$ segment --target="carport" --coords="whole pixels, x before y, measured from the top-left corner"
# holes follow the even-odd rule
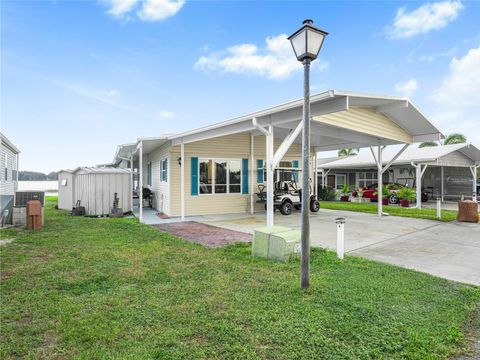
[[[466,143],[407,149],[403,154],[394,158],[398,151],[391,149],[383,153],[383,164],[391,163],[390,172],[382,177],[382,182],[400,182],[400,178],[406,179],[402,172],[413,170],[412,183],[403,185],[414,186],[419,191],[423,188],[430,188],[433,196],[438,194],[443,202],[445,196],[456,198],[460,198],[461,195],[476,198],[476,190],[477,169],[480,164],[480,150],[472,144]],[[359,187],[357,174],[372,171],[377,165],[375,157],[368,153],[352,156],[329,159],[318,164],[317,170],[320,174],[322,187],[326,184],[326,176],[333,175],[348,176],[347,183]],[[417,194],[417,208],[421,207],[420,198]],[[354,185],[350,180],[351,174],[356,181]],[[371,182],[378,182],[379,177]]]
[[[365,94],[331,90],[311,96],[311,136],[310,143],[314,152],[337,150],[343,148],[369,148],[375,160],[379,178],[407,148],[411,143],[427,141],[436,141],[445,137],[407,98]],[[256,136],[264,135],[266,144],[266,157],[267,226],[273,226],[274,222],[274,170],[293,143],[301,143],[303,100],[299,99],[224,122],[198,129],[170,136],[172,146],[180,145],[181,159],[184,159],[184,148],[186,144],[237,133],[250,133],[252,144]],[[383,149],[388,145],[403,145],[388,163],[384,163],[382,159]],[[181,197],[182,219],[184,219],[185,199],[185,161],[181,162]],[[274,139],[281,139],[280,145],[274,149]],[[381,200],[378,207],[378,216],[382,215]],[[252,145],[251,155],[252,165],[255,158]],[[252,190],[251,194],[252,210],[254,198]],[[253,178],[253,166],[250,174]]]

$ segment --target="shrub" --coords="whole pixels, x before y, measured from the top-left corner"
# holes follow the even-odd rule
[[[402,200],[409,200],[407,201],[412,202],[415,200],[416,196],[416,191],[414,188],[404,187],[397,192],[397,196]]]
[[[335,192],[332,187],[326,186],[322,187],[320,187],[318,194],[318,199],[320,200],[327,201],[331,201],[335,200],[336,196],[335,197]]]

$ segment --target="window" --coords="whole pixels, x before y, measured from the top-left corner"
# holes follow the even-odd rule
[[[152,184],[152,164],[150,161],[147,165],[147,185],[151,186]]]
[[[358,175],[358,186],[359,188],[363,188],[371,185],[377,182],[377,173],[373,172],[359,172]]]
[[[199,164],[199,194],[230,194],[234,193],[238,194],[241,193],[241,160],[222,160],[200,159]]]
[[[4,173],[5,177],[4,175],[4,180],[7,181],[8,181],[8,156],[6,153],[4,156],[4,162],[5,160],[4,167],[5,165]]]
[[[67,186],[67,179],[62,179],[61,184],[61,186]]]
[[[167,182],[168,180],[168,159],[163,159],[160,164],[161,174],[160,174],[162,183],[163,182]]]

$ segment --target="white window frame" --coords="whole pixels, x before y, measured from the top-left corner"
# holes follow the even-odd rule
[[[235,195],[242,195],[243,183],[243,178],[242,159],[234,158],[208,158],[204,157],[198,159],[198,165],[197,174],[200,179],[200,163],[205,162],[212,161],[212,193],[201,193],[200,187],[201,185],[199,180],[198,182],[198,196],[207,196],[212,195],[216,196]],[[215,187],[216,171],[215,162],[227,162],[227,182],[226,186],[227,192],[223,193],[215,193]],[[240,192],[230,193],[230,178],[229,174],[230,170],[230,161],[239,161],[240,165]],[[231,185],[237,185],[236,183]]]
[[[160,161],[160,181],[163,182],[168,182],[168,158],[165,158]]]
[[[378,181],[377,177],[378,173],[374,171],[360,171],[362,172],[357,172],[356,176],[357,180],[357,188],[365,188],[370,185],[366,185],[366,182],[371,182],[372,184],[377,183],[378,183]],[[364,173],[362,174],[367,174],[374,175],[370,178],[366,176],[365,176],[362,178],[360,178],[360,174]],[[363,185],[360,184],[363,182]]]

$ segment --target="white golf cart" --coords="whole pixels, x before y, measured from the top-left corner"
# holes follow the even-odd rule
[[[284,215],[290,215],[293,210],[301,210],[301,190],[298,186],[297,182],[299,174],[301,170],[294,170],[291,168],[276,168],[274,174],[274,210],[277,209]],[[259,192],[257,194],[258,199],[257,202],[265,203],[265,209],[266,207],[266,200],[267,196],[266,191],[266,186],[262,184],[258,185]],[[315,193],[310,195],[310,211],[314,212],[318,212],[320,208],[320,204]]]

